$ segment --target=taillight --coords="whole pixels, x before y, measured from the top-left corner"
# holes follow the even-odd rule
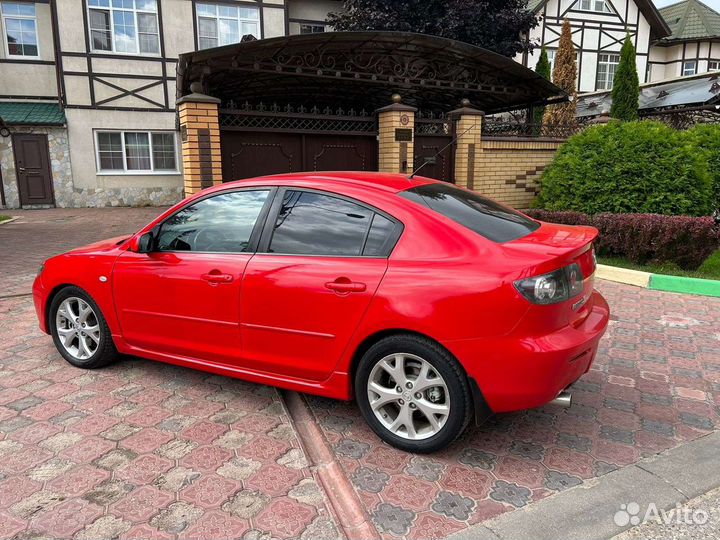
[[[534,303],[543,305],[559,303],[583,293],[583,275],[580,267],[576,262],[566,267],[550,273],[516,281],[514,284],[516,288],[525,298]]]

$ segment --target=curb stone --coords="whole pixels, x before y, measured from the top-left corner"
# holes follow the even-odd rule
[[[720,297],[720,281],[714,280],[657,274],[599,264],[597,264],[596,276],[600,279],[617,282],[660,291],[709,296]]]
[[[652,503],[656,505],[658,510],[668,510],[720,486],[720,456],[716,450],[720,445],[720,433],[713,433],[657,455],[653,456],[542,500],[528,506],[500,516],[449,536],[448,540],[535,540],[608,539],[632,527],[631,523],[624,526],[617,525],[613,518],[624,503],[637,502],[642,510]]]

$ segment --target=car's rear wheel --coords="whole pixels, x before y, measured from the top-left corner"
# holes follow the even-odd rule
[[[355,378],[355,388],[358,404],[366,420],[375,433],[391,445],[410,452],[425,453],[436,451],[453,442],[466,428],[471,418],[471,394],[467,379],[460,365],[449,352],[433,341],[415,335],[395,335],[381,340],[368,349],[360,360]]]
[[[54,343],[59,352],[68,362],[77,367],[91,369],[104,366],[116,359],[117,353],[109,328],[102,313],[97,305],[87,293],[76,287],[66,287],[56,294],[52,301],[49,313],[49,324]]]

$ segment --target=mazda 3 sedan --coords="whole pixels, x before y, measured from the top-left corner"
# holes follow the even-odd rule
[[[431,179],[388,174],[343,172],[273,176],[228,183],[207,189],[171,208],[134,235],[95,243],[46,260],[35,281],[33,294],[41,329],[51,335],[60,354],[75,367],[99,368],[123,353],[342,400],[355,399],[369,425],[386,442],[407,451],[432,452],[457,439],[474,417],[479,424],[490,415],[568,401],[567,388],[589,369],[609,320],[608,304],[593,287],[595,229],[542,223],[473,192]]]

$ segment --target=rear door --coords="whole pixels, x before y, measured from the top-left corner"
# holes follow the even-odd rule
[[[387,268],[387,258],[402,230],[401,224],[389,216],[357,201],[318,191],[288,189],[278,194],[266,226],[259,251],[248,264],[243,280],[241,324],[245,366],[252,368],[307,380],[322,381],[330,375],[362,318]]]

